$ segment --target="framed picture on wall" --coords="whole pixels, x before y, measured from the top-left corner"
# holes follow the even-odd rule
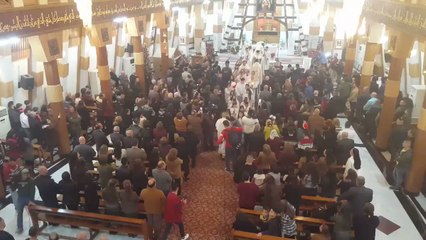
[[[102,41],[105,42],[109,42],[110,38],[108,30],[108,28],[101,28],[101,33]]]
[[[55,56],[60,54],[60,51],[58,41],[57,39],[52,39],[48,40],[48,43],[49,53],[51,56]]]

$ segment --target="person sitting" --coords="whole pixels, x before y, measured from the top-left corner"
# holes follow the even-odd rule
[[[271,208],[268,212],[267,220],[265,224],[266,225],[266,229],[263,231],[257,234],[258,237],[261,237],[263,235],[267,235],[281,237],[281,216],[279,215],[280,211],[281,210],[277,207],[273,208]]]
[[[239,207],[242,208],[249,209],[253,209],[256,204],[256,201],[259,193],[259,189],[257,185],[254,183],[250,182],[250,177],[248,173],[244,172],[242,177],[244,182],[238,184],[237,191],[239,195]]]
[[[236,219],[233,224],[233,228],[234,230],[247,232],[256,233],[258,232],[256,226],[253,222],[249,220],[249,216],[246,214],[238,212],[236,218]]]

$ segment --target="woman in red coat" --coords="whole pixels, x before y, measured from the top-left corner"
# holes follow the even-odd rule
[[[163,238],[161,239],[167,239],[173,224],[177,224],[178,225],[181,237],[182,240],[186,240],[189,239],[189,234],[185,234],[184,227],[182,219],[182,209],[183,205],[187,203],[187,199],[182,199],[176,194],[178,194],[179,186],[178,184],[172,184],[172,191],[168,194],[167,199],[166,207],[164,217],[166,223],[166,227]]]

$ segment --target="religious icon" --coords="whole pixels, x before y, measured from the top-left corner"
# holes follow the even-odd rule
[[[267,12],[274,12],[275,10],[275,4],[276,0],[258,0],[257,3],[257,8],[258,12],[266,13]]]
[[[110,38],[109,35],[108,28],[101,28],[101,33],[102,41],[105,42],[109,42]]]
[[[48,39],[48,44],[49,52],[51,56],[55,56],[59,55],[60,51],[59,49],[58,40],[56,39],[50,39],[49,41]]]

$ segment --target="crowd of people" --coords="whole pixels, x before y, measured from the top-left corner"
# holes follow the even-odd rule
[[[89,86],[82,88],[80,92],[66,97],[64,104],[73,152],[69,157],[70,171],[62,173],[62,180],[57,183],[51,178],[46,167],[42,165],[38,169],[39,176],[34,179],[34,157],[32,151],[31,141],[37,141],[48,149],[53,149],[59,136],[53,130],[56,122],[48,104],[38,109],[31,106],[29,101],[24,104],[8,103],[12,131],[8,136],[9,146],[16,145],[16,155],[13,147],[4,168],[3,178],[9,183],[17,213],[17,234],[23,231],[22,217],[24,207],[34,200],[34,193],[37,186],[44,205],[50,207],[99,212],[99,198],[104,199],[106,214],[140,218],[138,204],[143,202],[147,220],[152,227],[154,239],[166,239],[173,224],[178,224],[182,239],[188,239],[182,220],[182,208],[186,202],[181,184],[190,178],[191,169],[197,166],[197,155],[201,152],[217,150],[224,160],[224,167],[238,184],[239,207],[251,209],[260,204],[264,211],[262,226],[252,226],[239,213],[234,228],[256,233],[289,237],[310,235],[305,232],[297,233],[294,217],[299,214],[301,195],[317,195],[334,198],[338,189],[340,194],[337,206],[330,206],[324,219],[333,219],[336,223],[332,231],[325,225],[318,230],[319,234],[338,239],[350,239],[350,233],[354,228],[356,239],[373,239],[378,222],[371,204],[372,190],[364,187],[365,180],[362,176],[360,154],[354,143],[355,134],[350,123],[361,123],[372,138],[376,133],[376,122],[384,92],[385,80],[380,87],[373,85],[359,91],[359,76],[345,76],[333,64],[341,63],[331,58],[328,65],[312,66],[308,69],[278,64],[259,75],[258,59],[244,59],[232,69],[228,60],[223,67],[213,59],[205,59],[202,64],[192,64],[182,56],[169,71],[167,78],[154,79],[146,84],[149,90],[142,94],[138,78],[134,74],[128,78],[124,73],[117,77],[111,70],[113,102],[109,103],[103,94],[93,95]],[[412,103],[403,98],[398,108],[390,147],[395,165],[393,172],[395,183],[392,189],[401,189],[412,156],[411,143],[414,134],[409,127]],[[342,129],[336,114],[348,112],[349,120]],[[113,104],[114,112],[103,111],[107,104]],[[80,191],[84,192],[84,206],[80,206]],[[89,106],[95,106],[96,114],[91,115]],[[63,194],[62,204],[58,201],[57,194]],[[341,180],[337,169],[344,168]]]

